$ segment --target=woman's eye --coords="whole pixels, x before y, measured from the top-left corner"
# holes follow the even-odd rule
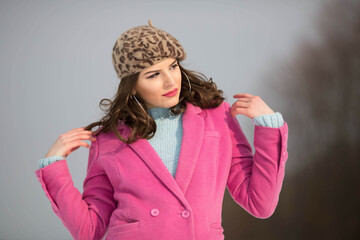
[[[156,73],[148,77],[148,79],[154,78],[156,76],[160,74],[158,73]],[[176,64],[174,65],[170,68],[174,68],[174,69],[179,65]]]
[[[159,74],[160,73],[156,73],[154,74],[149,77],[148,78],[148,79],[153,78]]]

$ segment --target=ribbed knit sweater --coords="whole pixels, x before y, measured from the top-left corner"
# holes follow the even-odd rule
[[[149,113],[155,121],[157,128],[155,134],[152,138],[148,140],[172,175],[175,177],[181,145],[182,136],[183,132],[183,126],[182,121],[183,113],[175,116],[170,115],[170,108],[162,108],[156,107],[148,110]],[[259,126],[271,127],[276,128],[283,126],[284,122],[283,118],[280,112],[277,112],[273,114],[267,114],[258,116],[254,119],[254,123]],[[38,163],[38,168],[41,168],[59,160],[65,159],[64,157],[58,156],[51,156],[53,157],[44,158],[40,159]]]

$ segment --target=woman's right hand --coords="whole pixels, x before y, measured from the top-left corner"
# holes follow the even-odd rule
[[[91,147],[84,141],[80,141],[83,140],[95,140],[95,137],[93,137],[93,132],[88,130],[84,130],[85,128],[83,127],[81,128],[76,128],[69,131],[63,134],[61,134],[52,146],[47,153],[45,157],[57,156],[61,156],[65,158],[71,153],[76,150],[81,146],[83,146],[89,148]]]

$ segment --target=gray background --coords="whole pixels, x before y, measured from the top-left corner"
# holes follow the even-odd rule
[[[103,115],[97,104],[103,98],[111,98],[115,93],[119,82],[111,61],[112,47],[120,34],[131,27],[148,24],[148,18],[156,26],[170,33],[180,41],[187,52],[187,58],[183,63],[184,67],[204,73],[208,78],[212,77],[218,88],[223,90],[227,101],[232,104],[236,101],[232,96],[237,93],[248,93],[259,96],[274,110],[282,113],[289,126],[289,157],[286,169],[285,188],[287,178],[302,171],[314,159],[301,159],[296,156],[305,151],[295,133],[298,122],[292,120],[296,113],[308,114],[306,105],[291,100],[291,95],[281,87],[292,82],[292,78],[280,77],[288,70],[280,68],[298,53],[299,46],[305,40],[316,43],[320,41],[319,34],[315,21],[326,0],[228,1],[98,1],[0,1],[0,51],[1,115],[0,122],[2,127],[1,144],[0,205],[0,239],[71,239],[71,235],[54,213],[35,175],[39,158],[43,157],[59,135],[72,129],[84,126],[99,119]],[[242,236],[257,240],[255,232],[245,235],[246,224],[256,220],[233,202],[226,191],[224,203],[223,222],[227,239],[238,239]],[[82,193],[82,185],[86,172],[88,149],[81,147],[66,158],[75,185]],[[239,114],[238,119],[249,141],[253,147],[254,126],[252,120]],[[280,197],[279,208],[288,201]],[[285,212],[279,224],[285,223],[287,216]],[[271,221],[278,216],[276,211],[274,216],[264,221]],[[265,228],[264,232],[270,236],[271,230]],[[242,215],[248,217],[239,224]],[[312,116],[306,116],[307,121]]]

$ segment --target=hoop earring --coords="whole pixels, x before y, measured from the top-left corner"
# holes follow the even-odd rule
[[[188,77],[183,70],[182,72],[186,77],[189,84],[189,87],[191,93],[191,85]]]
[[[133,98],[136,100],[139,105],[143,110],[145,112],[146,112],[139,102],[134,94],[132,94]]]

